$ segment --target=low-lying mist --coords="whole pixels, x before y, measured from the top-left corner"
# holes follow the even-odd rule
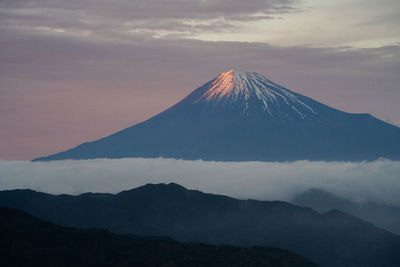
[[[224,162],[190,161],[158,158],[154,159],[132,158],[134,159],[114,159],[72,160],[45,162],[11,161],[0,161],[0,190],[27,188],[43,192],[58,194],[78,194],[86,192],[108,192],[113,193],[134,188],[149,183],[167,183],[174,182],[189,188],[211,193],[222,194],[244,199],[250,198],[261,200],[288,200],[310,188],[317,188],[358,202],[369,201],[386,204],[400,206],[400,161],[392,161],[383,159],[371,162],[320,162],[300,161],[289,163],[248,162]]]

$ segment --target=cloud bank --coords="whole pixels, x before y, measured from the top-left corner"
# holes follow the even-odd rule
[[[276,15],[295,11],[298,0],[255,0],[248,2],[237,0],[204,1],[192,0],[116,0],[111,2],[106,0],[98,0],[94,2],[90,0],[72,0],[68,1],[56,0],[48,0],[16,1],[5,0],[0,2],[0,12],[2,24],[15,30],[28,29],[35,31],[66,32],[79,35],[85,32],[98,37],[107,38],[129,38],[129,34],[142,33],[158,36],[189,36],[195,33],[206,31],[210,32],[229,31],[236,27],[237,23],[249,21],[258,21],[272,18]]]
[[[8,161],[0,161],[0,189],[4,190],[20,188],[27,188],[54,194],[78,194],[86,192],[106,192],[115,193],[137,187],[149,183],[178,183],[190,189],[195,189],[211,193],[222,194],[244,199],[248,198],[262,200],[290,200],[296,195],[310,188],[317,188],[356,201],[370,201],[386,204],[400,206],[400,162],[381,159],[373,162],[319,162],[299,161],[291,163],[243,162],[221,162],[189,161],[170,159],[152,159],[135,158],[131,159],[117,159],[73,160],[46,162]]]

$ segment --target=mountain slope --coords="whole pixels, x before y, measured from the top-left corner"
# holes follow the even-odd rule
[[[228,266],[232,267],[249,266],[318,266],[307,259],[284,250],[264,247],[242,248],[227,246],[216,246],[192,243],[180,243],[168,238],[146,237],[119,235],[103,230],[95,229],[85,230],[61,227],[36,218],[18,210],[0,207],[0,263],[2,267],[14,266],[106,266],[180,266],[184,267],[217,266]]]
[[[377,119],[368,114],[352,114],[339,111],[278,85],[258,74],[231,70],[220,75],[196,90],[177,104],[148,120],[96,141],[82,144],[72,149],[52,155],[35,159],[39,161],[73,159],[140,157],[159,157],[229,161],[249,161],[253,160],[268,161],[321,160],[372,160],[382,157],[393,159],[400,159],[400,129]]]
[[[25,190],[0,191],[0,205],[18,208],[45,219],[65,226],[105,228],[120,233],[167,236],[183,241],[246,246],[269,246],[287,249],[314,260],[325,266],[397,266],[400,262],[400,237],[374,226],[359,219],[335,210],[330,211],[321,215],[313,210],[278,201],[239,200],[219,195],[205,194],[198,191],[188,190],[176,184],[148,185],[116,194],[95,194],[89,193],[76,196],[62,195],[56,196]]]
[[[326,212],[332,209],[338,209],[340,210],[358,217],[364,220],[369,221],[378,226],[400,235],[400,207],[390,206],[371,202],[357,203],[351,201],[347,199],[341,198],[326,192],[316,189],[311,189],[295,197],[291,202],[297,205],[309,207],[319,212]]]

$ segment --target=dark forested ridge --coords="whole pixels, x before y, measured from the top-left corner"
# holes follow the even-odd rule
[[[334,210],[321,214],[309,209],[278,201],[239,200],[224,196],[208,194],[193,190],[188,190],[176,184],[151,184],[116,194],[100,194],[88,193],[77,196],[63,195],[56,196],[27,190],[0,191],[0,205],[18,208],[34,215],[65,226],[105,228],[113,232],[143,235],[169,236],[179,241],[246,246],[269,246],[288,249],[313,260],[325,266],[398,266],[400,262],[400,237],[350,215]]]
[[[50,266],[137,266],[146,267],[171,266],[192,267],[213,266],[217,267],[232,266],[264,266],[268,267],[279,266],[317,266],[316,264],[300,256],[285,250],[266,247],[243,248],[230,246],[217,246],[194,243],[180,243],[168,238],[129,236],[131,235],[117,235],[104,230],[95,229],[83,230],[72,228],[61,227],[34,217],[15,209],[0,207],[0,265],[4,267],[29,266],[39,266],[43,267]]]

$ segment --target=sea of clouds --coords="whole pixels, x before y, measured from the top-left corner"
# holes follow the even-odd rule
[[[400,161],[392,161],[383,159],[371,162],[321,162],[299,161],[288,163],[250,162],[225,162],[191,161],[159,158],[155,159],[131,158],[123,159],[69,160],[45,162],[13,161],[0,161],[0,190],[24,188],[55,194],[78,194],[86,192],[106,192],[115,193],[137,187],[149,183],[177,183],[190,189],[195,189],[211,193],[222,194],[244,199],[249,198],[263,200],[290,200],[296,195],[312,188],[317,188],[358,202],[367,201],[400,206]]]

